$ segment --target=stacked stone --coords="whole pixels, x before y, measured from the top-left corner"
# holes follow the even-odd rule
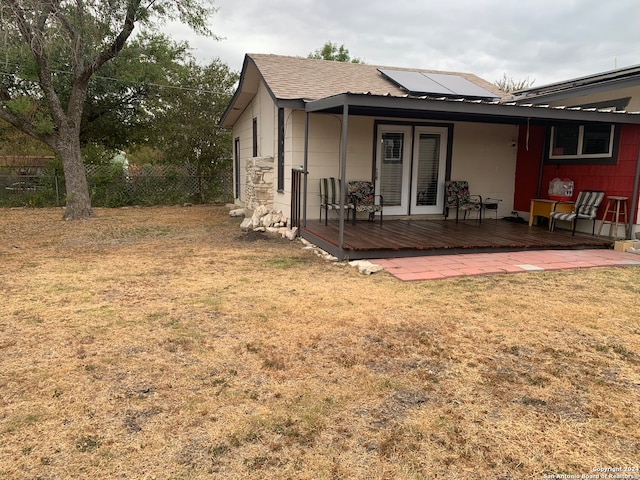
[[[297,227],[290,228],[289,219],[281,212],[276,212],[269,209],[265,205],[261,205],[255,208],[251,217],[245,217],[240,226],[243,231],[247,231],[264,232],[272,234],[278,234],[285,238],[292,240],[297,236]],[[236,217],[245,215],[244,209],[235,209],[230,211],[230,216]]]

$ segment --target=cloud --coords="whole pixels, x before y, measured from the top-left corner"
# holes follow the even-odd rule
[[[367,3],[332,0],[275,0],[268,2],[257,0],[218,0],[219,11],[213,18],[212,27],[215,33],[224,38],[221,42],[195,37],[180,28],[169,29],[174,38],[189,41],[199,59],[205,62],[217,57],[236,70],[240,70],[245,53],[270,53],[286,55],[305,56],[319,48],[327,41],[345,45],[353,56],[372,64],[472,72],[490,81],[495,81],[504,74],[515,79],[530,77],[539,85],[613,69],[616,64],[621,67],[640,63],[640,30],[637,26],[640,15],[640,4],[635,0],[618,0],[611,2],[596,0],[524,0],[517,2],[506,2],[502,0],[449,0],[445,2],[397,0],[393,2],[371,0]]]

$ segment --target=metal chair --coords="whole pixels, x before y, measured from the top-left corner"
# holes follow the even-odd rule
[[[445,217],[447,219],[450,207],[456,209],[456,223],[458,222],[460,210],[464,211],[464,219],[466,219],[467,211],[474,211],[478,213],[479,223],[482,219],[482,210],[483,206],[482,197],[479,195],[471,195],[469,192],[469,185],[467,181],[448,181],[445,185]]]
[[[380,212],[380,223],[382,226],[383,216],[383,196],[375,194],[374,184],[369,181],[349,181],[348,184],[347,190],[353,204],[354,211],[352,219],[353,226],[356,224],[356,216],[357,212],[367,212],[369,221],[373,220],[376,212]]]
[[[549,230],[553,232],[556,220],[559,220],[572,222],[572,236],[575,235],[577,219],[593,220],[592,235],[595,235],[595,224],[599,207],[605,195],[604,191],[594,190],[586,190],[579,192],[572,212],[558,212],[554,211],[550,212]]]
[[[339,200],[342,192],[342,181],[333,177],[329,178],[320,178],[320,222],[322,219],[322,211],[325,210],[325,225],[328,225],[328,210],[340,210],[340,204]],[[351,202],[345,201],[343,208],[345,208],[347,212],[347,221],[349,218],[349,213],[354,207]]]
[[[492,198],[489,197],[485,198],[483,203],[483,207],[485,211],[485,218],[488,210],[489,212],[490,210],[494,212],[496,221],[498,220],[498,212],[499,202],[502,202],[502,199]]]

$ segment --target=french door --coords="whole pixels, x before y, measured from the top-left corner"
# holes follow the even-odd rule
[[[392,215],[425,214],[439,214],[443,212],[444,189],[444,179],[446,166],[447,128],[437,127],[402,125],[380,125],[378,129],[376,164],[377,180],[376,185],[377,193],[384,197],[384,213]]]

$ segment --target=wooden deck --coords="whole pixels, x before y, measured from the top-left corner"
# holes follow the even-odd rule
[[[578,232],[573,237],[570,231],[556,228],[554,232],[548,231],[547,225],[530,227],[525,223],[516,223],[503,220],[485,219],[480,223],[475,220],[462,220],[457,223],[453,220],[427,220],[385,219],[381,227],[380,222],[359,221],[355,226],[345,222],[343,247],[345,258],[350,259],[380,258],[502,251],[515,251],[529,249],[559,249],[610,248],[613,242],[611,238],[594,236]],[[307,226],[302,228],[302,236],[332,254],[339,256],[338,246],[339,224],[337,220],[330,220],[327,226],[315,219],[307,220]]]

